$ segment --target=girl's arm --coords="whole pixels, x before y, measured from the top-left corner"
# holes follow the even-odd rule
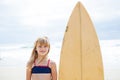
[[[57,74],[56,63],[55,62],[51,62],[51,69],[52,73],[51,71],[52,76],[52,80],[57,80]]]
[[[26,80],[31,80],[31,69],[28,69],[27,67],[26,72]]]

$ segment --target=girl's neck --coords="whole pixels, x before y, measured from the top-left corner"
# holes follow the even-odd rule
[[[47,57],[38,57],[37,60],[47,60]]]
[[[42,61],[40,60],[45,61],[47,60],[47,56],[41,57],[42,56],[38,56],[37,59],[38,60]]]
[[[47,57],[46,56],[44,57],[39,57],[36,59],[36,63],[37,65],[43,63],[47,61]]]

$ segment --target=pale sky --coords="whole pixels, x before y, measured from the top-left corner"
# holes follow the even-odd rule
[[[120,35],[119,37],[120,31],[120,5],[120,1],[118,0],[0,0],[0,44],[5,43],[30,43],[36,40],[38,37],[43,36],[48,36],[52,42],[56,41],[57,42],[61,41],[63,38],[65,29],[70,15],[75,5],[78,1],[81,1],[84,6],[88,12],[92,20],[100,40],[107,39],[120,39]]]

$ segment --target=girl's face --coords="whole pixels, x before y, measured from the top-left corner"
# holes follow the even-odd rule
[[[47,54],[48,53],[49,47],[45,45],[37,45],[36,48],[36,50],[38,54],[38,56],[43,56]]]

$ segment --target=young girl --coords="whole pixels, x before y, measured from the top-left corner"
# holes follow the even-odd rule
[[[49,53],[50,48],[50,44],[47,37],[41,37],[43,38],[39,38],[35,43],[31,56],[29,61],[28,61],[26,73],[26,80],[57,80],[57,71],[55,62],[54,62],[47,58],[47,54]]]

